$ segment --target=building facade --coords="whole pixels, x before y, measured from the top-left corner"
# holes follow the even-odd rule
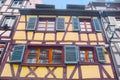
[[[32,79],[37,80],[41,79],[42,80],[117,80],[117,78],[110,52],[108,47],[106,47],[106,41],[105,36],[103,33],[100,14],[99,15],[99,11],[93,10],[85,10],[85,6],[81,5],[79,6],[71,5],[67,5],[67,9],[57,9],[52,5],[41,5],[37,4],[35,9],[20,9],[20,16],[14,28],[14,31],[9,44],[9,47],[6,48],[7,54],[8,55],[5,55],[4,61],[1,66],[0,73],[0,78],[3,80],[30,80]],[[89,6],[86,8],[89,9]]]
[[[0,67],[1,69],[1,65],[6,57],[7,54],[8,56],[8,47],[10,46],[11,42],[14,32],[15,26],[17,22],[19,19],[20,14],[19,11],[20,8],[35,8],[35,4],[37,3],[41,4],[41,1],[39,0],[33,0],[35,1],[31,0],[27,1],[29,0],[0,0]]]
[[[106,37],[107,43],[109,47],[111,52],[112,58],[113,59],[117,74],[117,75],[119,79],[120,80],[120,3],[116,1],[117,2],[111,2],[105,3],[107,2],[100,2],[102,3],[98,2],[93,2],[92,4],[93,10],[101,10],[102,14],[101,12],[101,21],[104,33],[106,34],[104,34]]]

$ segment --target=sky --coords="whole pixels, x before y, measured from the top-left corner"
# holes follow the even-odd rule
[[[55,5],[55,8],[60,9],[65,9],[66,8],[66,4],[70,4],[83,5],[87,4],[91,1],[96,1],[94,0],[43,0],[41,1],[45,4],[51,4]],[[109,1],[113,1],[111,0],[106,0]]]

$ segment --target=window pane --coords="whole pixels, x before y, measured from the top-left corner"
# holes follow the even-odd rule
[[[30,49],[28,52],[28,56],[26,64],[27,63],[36,63],[36,59],[37,53],[38,52],[37,49]]]
[[[12,7],[20,8],[23,2],[24,1],[14,1],[12,5]]]
[[[81,31],[86,31],[86,29],[81,29]]]
[[[47,64],[48,63],[48,59],[49,49],[40,49],[40,53],[39,62],[41,64]]]
[[[15,17],[5,17],[3,21],[2,26],[3,28],[7,23],[8,28],[11,29],[12,28],[14,23],[15,23]]]
[[[58,64],[62,63],[61,59],[62,61],[62,50],[58,49],[53,49],[53,55],[52,59],[53,57],[52,63],[54,64]]]

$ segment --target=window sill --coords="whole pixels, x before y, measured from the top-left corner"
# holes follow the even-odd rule
[[[97,65],[101,63],[95,62],[91,63],[93,62],[79,62],[80,65]]]
[[[24,63],[20,65],[25,66],[59,66],[62,67],[66,65],[64,64],[38,64],[28,63]]]

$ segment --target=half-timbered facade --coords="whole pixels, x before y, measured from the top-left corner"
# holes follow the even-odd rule
[[[6,54],[2,67],[1,65],[0,74],[0,78],[3,80],[30,80],[32,79],[37,80],[41,79],[42,80],[117,80],[116,73],[114,69],[114,66],[111,58],[111,54],[108,47],[106,47],[106,40],[104,35],[103,34],[102,25],[101,23],[99,11],[96,11],[84,10],[84,6],[80,6],[70,5],[67,6],[67,9],[55,9],[53,5],[38,5],[37,4],[36,9],[21,9],[19,10],[21,15],[20,16],[14,28],[14,33],[12,36],[12,38],[8,48],[7,49],[7,56]],[[3,47],[4,45],[0,46]]]
[[[105,34],[104,34],[106,37],[107,43],[110,49],[112,57],[114,63],[118,78],[118,80],[120,80],[120,3],[118,2],[106,2],[108,3],[104,2],[99,3],[101,2],[94,2],[92,3],[93,9],[94,10],[101,10],[101,19],[103,30]]]
[[[11,40],[13,39],[11,39],[13,36],[14,30],[17,22],[19,18],[20,13],[19,10],[21,8],[35,8],[35,4],[38,3],[40,4],[42,2],[39,0],[33,0],[35,1],[31,0],[27,1],[29,0],[0,0],[0,65],[4,59],[2,59],[6,57],[4,56],[7,55],[7,49],[9,46],[10,43],[11,45]]]

